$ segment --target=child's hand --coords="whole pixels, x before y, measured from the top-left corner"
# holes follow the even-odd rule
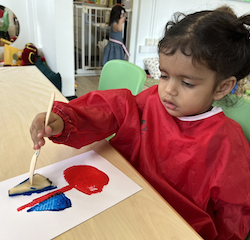
[[[126,20],[126,13],[122,13],[120,17],[121,22],[124,23]]]
[[[126,17],[122,17],[121,20],[122,18],[122,22],[123,24],[126,20]]]
[[[50,137],[54,135],[56,135],[62,132],[64,128],[64,123],[61,117],[55,113],[51,113],[47,127],[45,129],[45,121],[46,113],[39,113],[34,119],[30,128],[30,133],[34,144],[33,149],[36,150],[41,148],[45,143],[44,137]]]

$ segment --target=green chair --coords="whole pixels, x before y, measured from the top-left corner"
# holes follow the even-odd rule
[[[7,32],[9,27],[9,12],[4,12],[3,19],[3,25],[4,26],[0,27],[0,31]]]
[[[214,105],[221,107],[222,107],[223,111],[227,117],[228,117],[234,120],[240,124],[247,139],[250,145],[250,100],[244,98],[236,99],[236,96],[232,94],[229,95],[229,96],[233,101],[237,101],[236,104],[230,107],[226,107],[219,101],[214,102]]]
[[[246,240],[250,240],[250,231],[246,239]]]
[[[140,91],[141,92],[147,77],[145,71],[139,67],[134,64],[131,63],[123,60],[119,60],[115,59],[116,60],[111,60],[106,63],[103,68],[100,77],[99,83],[98,90],[117,89],[125,88],[130,90],[131,91],[133,95],[137,95]]]
[[[136,95],[140,92],[141,92],[147,77],[147,76],[144,70],[143,70],[139,67],[129,62],[123,60],[119,60],[115,59],[116,60],[111,60],[106,63],[103,68],[100,76],[98,90],[119,89],[124,88],[128,89],[133,93],[131,94]],[[114,138],[115,134],[114,134],[109,137],[105,139],[109,141],[113,136]]]

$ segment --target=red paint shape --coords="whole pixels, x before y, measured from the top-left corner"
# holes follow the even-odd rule
[[[86,194],[91,195],[91,194],[101,192],[104,186],[108,184],[109,180],[108,176],[103,172],[94,167],[85,165],[80,165],[76,166],[73,166],[65,170],[64,173],[65,180],[69,183],[69,185]]]
[[[66,169],[64,172],[64,176],[65,180],[69,183],[69,185],[40,197],[35,199],[31,202],[18,208],[17,210],[20,211],[28,207],[31,207],[49,198],[59,192],[63,193],[74,188],[86,194],[90,195],[96,193],[101,192],[104,186],[108,184],[109,180],[109,178],[105,173],[94,167],[86,165],[77,165]]]

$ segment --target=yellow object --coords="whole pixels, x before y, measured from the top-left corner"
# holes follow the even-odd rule
[[[4,43],[9,45],[13,43],[12,42],[7,40],[3,38],[1,38],[0,41]]]
[[[6,65],[17,66],[21,66],[22,56],[22,52],[24,51],[13,47],[6,44],[5,43],[4,50],[4,64]]]
[[[100,4],[100,0],[96,0],[96,4]]]

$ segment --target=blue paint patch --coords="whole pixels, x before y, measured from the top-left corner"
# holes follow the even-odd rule
[[[70,199],[66,197],[64,193],[56,193],[56,194],[46,200],[43,201],[31,208],[27,210],[27,212],[38,211],[61,211],[72,206]]]

